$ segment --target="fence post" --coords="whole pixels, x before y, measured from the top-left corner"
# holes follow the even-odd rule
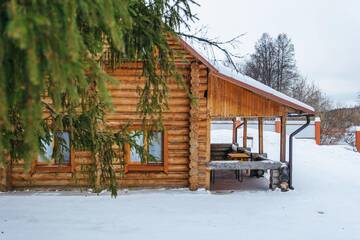
[[[315,120],[315,136],[316,144],[319,145],[320,145],[321,133],[321,129],[320,131],[321,125],[321,121],[320,117],[316,117]]]
[[[276,133],[280,133],[281,131],[281,123],[280,118],[276,118],[275,121],[275,131]]]
[[[358,152],[360,153],[360,126],[356,127],[355,128],[355,145]]]

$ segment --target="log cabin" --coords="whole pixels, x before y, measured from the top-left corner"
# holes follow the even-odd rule
[[[263,154],[262,126],[263,118],[272,118],[279,117],[281,121],[281,129],[280,160],[286,162],[286,138],[285,125],[286,117],[292,114],[303,115],[314,115],[314,108],[274,90],[246,76],[223,69],[212,64],[191,46],[180,38],[169,40],[169,44],[176,54],[175,63],[179,72],[183,76],[183,80],[193,96],[197,99],[196,103],[190,100],[187,92],[171,78],[169,82],[169,108],[163,115],[164,131],[156,133],[158,137],[149,149],[158,161],[154,164],[142,164],[137,153],[130,150],[126,157],[125,176],[118,179],[120,187],[155,188],[159,187],[174,188],[187,188],[194,190],[201,188],[210,188],[211,182],[209,175],[209,164],[212,160],[210,136],[211,132],[211,121],[215,119],[234,119],[241,116],[242,123],[234,121],[235,130],[241,123],[244,127],[244,138],[243,146],[246,147],[246,118],[257,118],[259,122],[259,154]],[[79,151],[70,147],[71,151],[66,154],[64,163],[60,166],[55,163],[48,165],[39,157],[32,172],[25,172],[21,163],[14,164],[8,172],[0,167],[0,187],[14,189],[45,188],[61,189],[86,187],[86,183],[82,177],[84,166],[89,163],[90,153]],[[106,114],[106,119],[114,129],[119,128],[130,120],[133,128],[141,128],[141,118],[136,109],[139,98],[137,90],[144,82],[141,63],[124,63],[119,69],[107,72],[115,79],[121,82],[121,84],[109,86],[115,111]],[[64,131],[63,136],[65,140],[71,146],[68,135]],[[145,142],[143,137],[139,141]]]

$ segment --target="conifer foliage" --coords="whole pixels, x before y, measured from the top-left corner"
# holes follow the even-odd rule
[[[126,129],[115,132],[108,128],[104,119],[104,112],[111,108],[111,99],[106,88],[111,79],[102,68],[106,57],[108,67],[116,68],[124,59],[143,61],[146,84],[140,91],[139,109],[145,120],[150,116],[160,116],[166,104],[167,90],[167,76],[175,74],[176,70],[172,61],[172,54],[166,42],[167,34],[179,32],[181,26],[187,26],[186,22],[195,18],[191,11],[192,0],[25,0],[1,0],[0,6],[0,161],[8,165],[23,158],[28,169],[39,154],[44,151],[44,142],[50,142],[50,136],[57,137],[56,131],[69,131],[72,144],[76,149],[84,149],[92,151],[93,163],[89,172],[89,184],[99,190],[108,186],[115,196],[117,187],[113,162],[124,162],[118,150],[123,148],[125,142],[137,147],[133,138]],[[53,155],[61,159],[61,154],[58,154],[55,146]],[[161,69],[160,74],[156,70],[157,66]],[[44,108],[48,114],[43,114]],[[61,145],[61,141],[54,142]]]

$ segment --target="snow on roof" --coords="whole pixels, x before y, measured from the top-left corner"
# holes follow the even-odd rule
[[[217,61],[211,61],[205,54],[200,51],[194,49],[198,49],[191,44],[180,38],[180,40],[185,46],[191,52],[196,55],[199,59],[201,61],[210,68],[223,75],[241,83],[243,87],[253,91],[255,87],[255,89],[262,91],[277,99],[281,99],[287,102],[291,103],[312,113],[315,111],[314,108],[298,100],[288,96],[250,77],[240,73],[216,62]],[[248,88],[245,86],[243,85],[248,85]]]

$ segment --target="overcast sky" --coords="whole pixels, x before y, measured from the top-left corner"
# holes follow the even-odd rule
[[[255,42],[261,37],[262,33],[267,32],[274,36],[280,33],[287,33],[294,43],[298,68],[303,75],[320,86],[334,102],[348,105],[355,103],[357,94],[360,90],[360,0],[355,0],[196,0],[202,6],[195,9],[200,20],[197,24],[199,26],[203,25],[208,27],[208,36],[213,37],[218,37],[223,40],[228,39],[242,33],[247,33],[241,40],[241,54],[245,55],[253,52]]]

